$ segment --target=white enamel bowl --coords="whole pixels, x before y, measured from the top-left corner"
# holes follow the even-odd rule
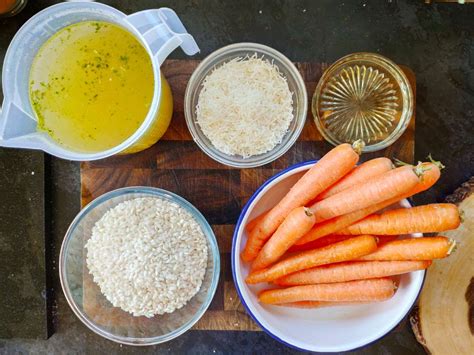
[[[287,169],[269,179],[258,189],[246,204],[240,216],[233,236],[232,255],[232,268],[235,285],[240,298],[247,311],[263,330],[277,340],[291,347],[302,350],[322,352],[336,352],[353,350],[376,341],[396,327],[412,308],[421,290],[424,279],[424,271],[413,272],[401,276],[398,290],[392,299],[384,302],[368,304],[315,309],[300,309],[266,305],[259,304],[257,297],[258,292],[269,286],[264,284],[250,286],[245,283],[245,278],[249,271],[249,265],[243,262],[239,256],[244,247],[247,237],[244,227],[251,220],[277,203],[304,172],[316,162],[312,161],[298,164]],[[402,207],[410,207],[409,201],[405,200],[400,203]]]

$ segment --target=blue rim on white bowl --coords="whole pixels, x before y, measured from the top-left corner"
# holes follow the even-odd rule
[[[402,276],[400,286],[393,298],[382,303],[332,308],[310,309],[298,309],[275,306],[264,306],[258,303],[255,294],[263,286],[248,286],[244,279],[247,272],[241,272],[248,267],[240,260],[240,253],[244,244],[242,239],[245,232],[244,228],[248,221],[255,217],[266,209],[259,205],[263,196],[276,186],[295,174],[301,173],[317,162],[313,160],[300,163],[289,167],[265,181],[251,197],[244,207],[239,217],[233,236],[231,256],[231,263],[234,282],[239,297],[247,312],[262,329],[273,338],[290,347],[305,351],[328,352],[338,352],[352,350],[366,346],[382,338],[397,326],[412,309],[421,291],[424,280],[425,271],[418,271]],[[389,313],[383,312],[374,313],[378,322],[370,333],[361,335],[357,340],[344,340],[348,335],[360,332],[360,318],[374,309],[381,308],[384,303]],[[337,344],[327,343],[332,334],[323,334],[329,330],[337,335]],[[306,329],[311,333],[311,339],[298,339]],[[355,321],[354,326],[349,332],[346,325],[342,327],[342,322]],[[277,327],[269,321],[270,316],[276,322],[286,327]],[[410,203],[406,200],[401,202],[401,207],[411,207]],[[278,193],[283,196],[288,186]],[[422,234],[414,234],[415,238]],[[301,327],[301,331],[293,328]],[[397,307],[393,309],[395,302]],[[298,333],[296,337],[294,332]]]
[[[157,188],[141,186],[136,186],[117,189],[103,194],[84,207],[75,218],[67,231],[61,248],[59,260],[59,272],[61,285],[67,301],[74,313],[90,330],[103,337],[118,343],[139,346],[153,345],[165,342],[175,338],[188,330],[201,318],[208,308],[213,298],[217,288],[220,272],[220,256],[217,241],[210,225],[196,207],[183,198],[169,191]],[[117,326],[113,318],[103,317],[105,321],[100,324],[84,309],[83,301],[84,287],[83,273],[85,264],[84,245],[96,220],[102,217],[105,211],[126,200],[133,199],[140,197],[152,197],[164,199],[178,204],[192,215],[201,227],[208,243],[208,266],[200,290],[185,306],[172,313],[151,318],[156,324],[160,324],[161,329],[153,330],[148,323],[139,324],[136,320],[145,317],[134,317],[127,314],[126,323]],[[117,308],[112,306],[97,289],[96,295],[99,307],[105,307],[109,311]],[[140,333],[145,327],[148,331]],[[87,286],[90,290],[93,286]]]

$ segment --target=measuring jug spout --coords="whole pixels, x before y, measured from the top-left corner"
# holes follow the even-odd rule
[[[193,55],[199,52],[199,48],[193,37],[189,34],[181,21],[177,15],[172,9],[166,8],[161,8],[142,11],[127,16],[127,20],[143,37],[149,46],[155,57],[159,63],[161,65],[171,52],[175,49],[180,46],[187,55]]]
[[[30,115],[12,101],[4,100],[2,107],[0,110],[0,146],[22,148],[30,148],[37,145],[35,142],[37,134],[37,121]]]

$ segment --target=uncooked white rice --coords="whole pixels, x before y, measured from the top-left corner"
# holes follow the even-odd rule
[[[113,305],[136,316],[152,317],[157,314],[170,313],[184,306],[200,289],[207,265],[207,243],[206,238],[200,226],[190,213],[178,205],[165,199],[146,197],[125,201],[109,210],[94,225],[91,237],[86,244],[88,270],[100,288],[102,293]]]

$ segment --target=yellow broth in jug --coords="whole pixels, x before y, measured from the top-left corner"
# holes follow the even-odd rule
[[[38,121],[38,129],[46,132],[56,141],[68,149],[88,153],[103,151],[119,145],[133,134],[145,120],[153,99],[154,83],[153,69],[150,57],[140,42],[130,33],[121,27],[107,22],[85,21],[63,28],[42,45],[33,61],[30,73],[30,100]]]

